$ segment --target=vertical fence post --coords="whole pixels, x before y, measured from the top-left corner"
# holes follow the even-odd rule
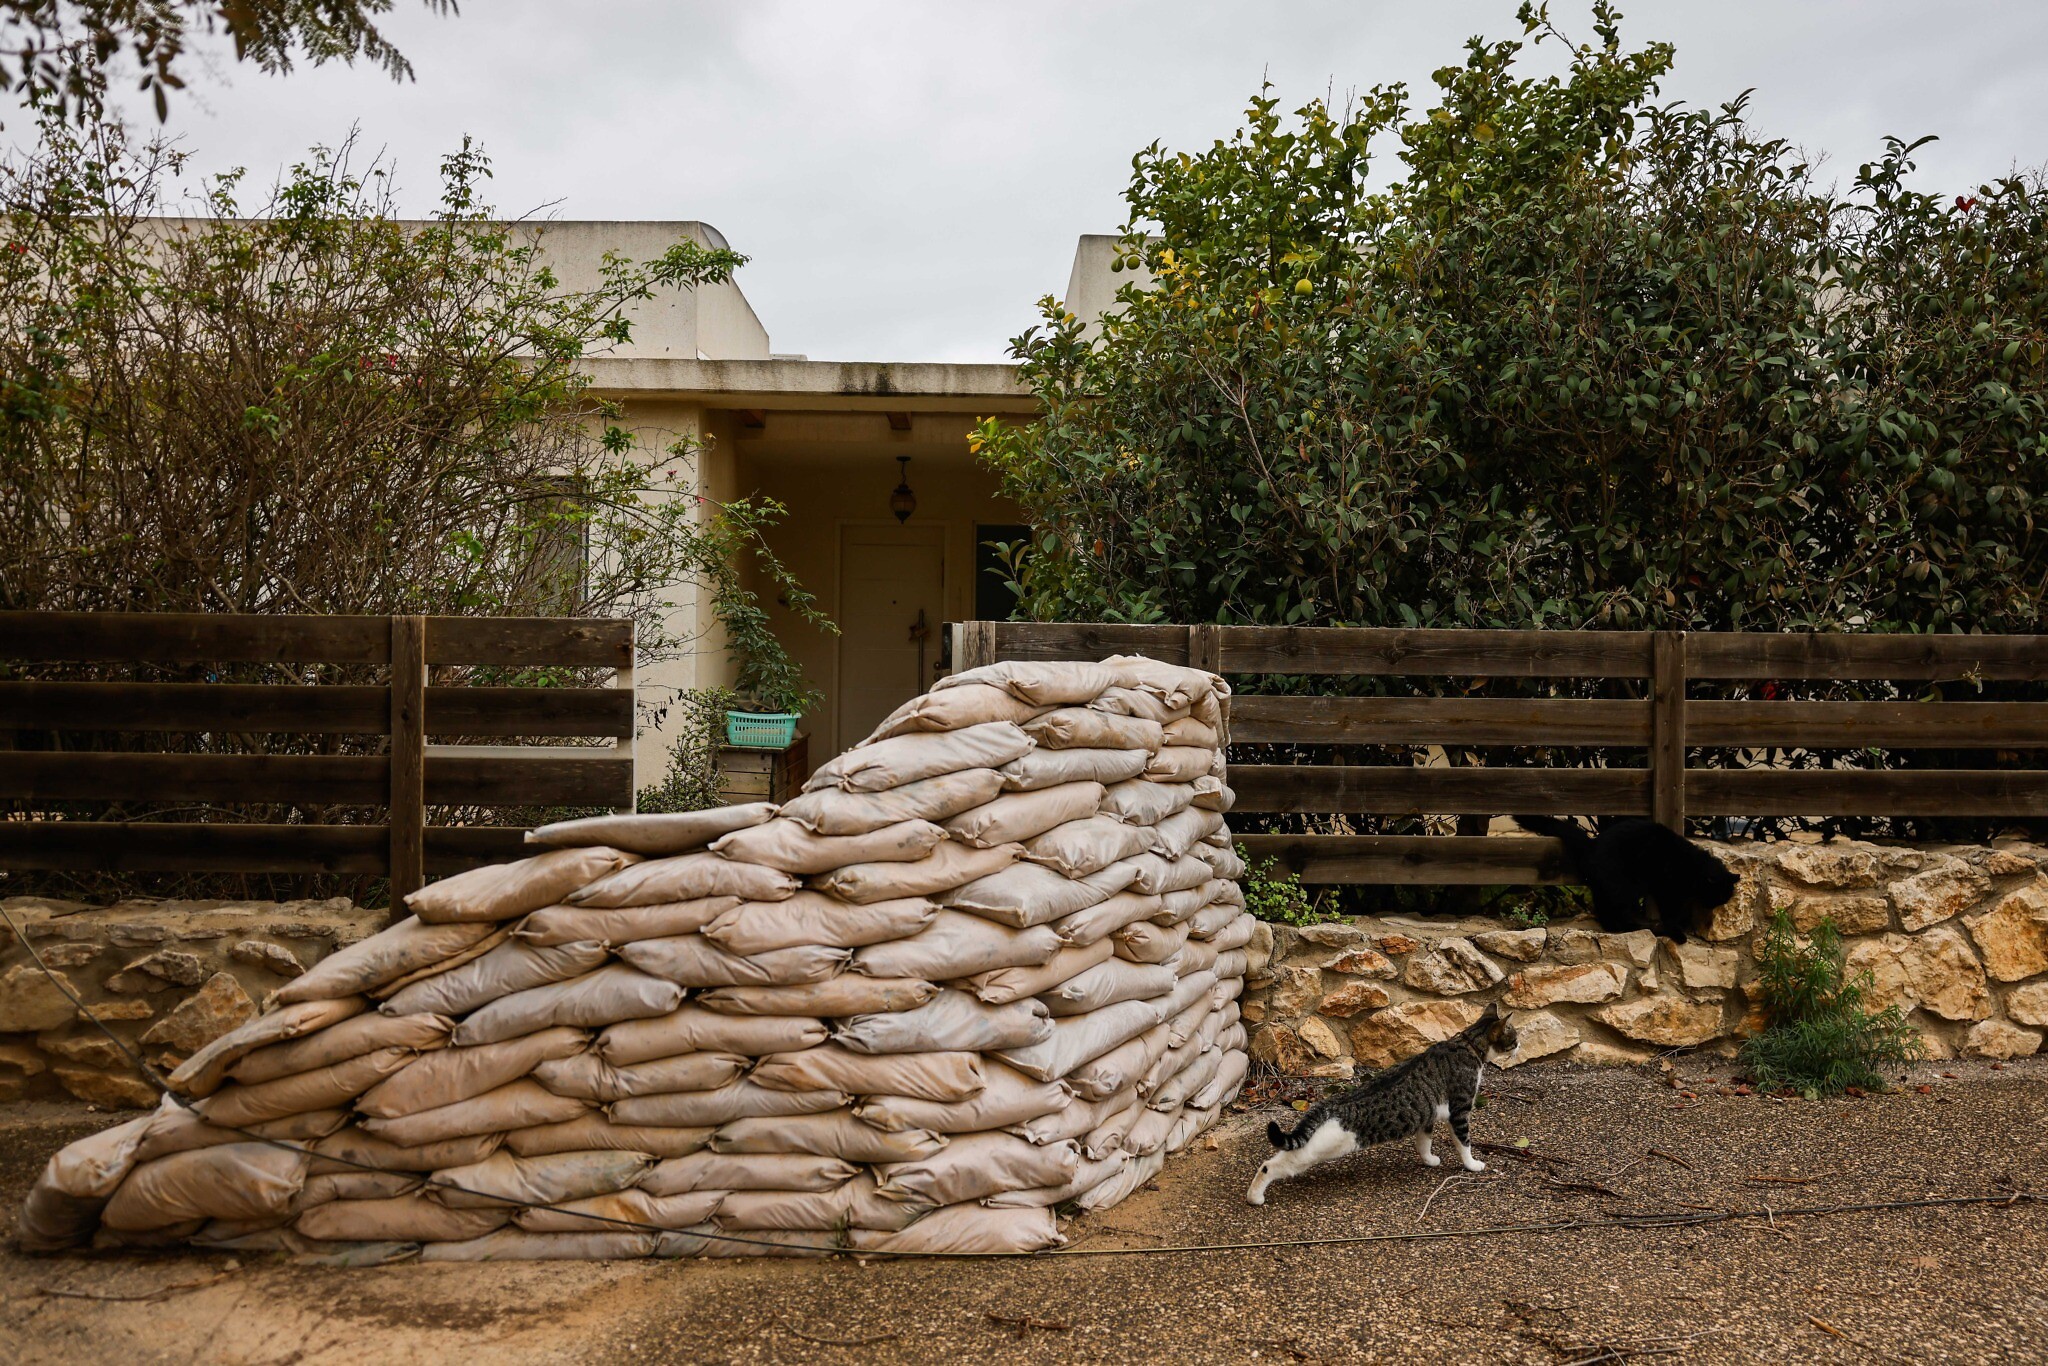
[[[961,671],[996,662],[995,623],[986,621],[970,621],[961,623],[958,649],[956,651],[956,670]]]
[[[1189,626],[1188,659],[1190,667],[1212,673],[1221,673],[1221,646],[1220,627],[1213,624]]]
[[[629,761],[637,761],[637,627],[629,625],[627,649],[627,661],[623,666],[614,670],[613,686],[626,692],[629,698],[630,734],[622,740],[615,737],[612,748],[617,752],[622,746]],[[638,776],[636,768],[629,786],[630,796],[626,806],[614,809],[614,814],[633,814],[637,809]]]
[[[1652,721],[1649,760],[1653,820],[1683,834],[1685,823],[1685,705],[1687,682],[1686,633],[1682,631],[1659,631],[1652,633],[1652,666],[1651,681]]]
[[[426,669],[425,646],[426,618],[422,616],[393,616],[390,620],[389,814],[388,818],[391,909],[394,917],[402,914],[403,898],[424,884],[424,778],[426,734],[424,724]]]

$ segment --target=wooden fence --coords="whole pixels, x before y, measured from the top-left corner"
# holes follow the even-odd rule
[[[1232,705],[1232,744],[1641,747],[1643,767],[1541,768],[1231,764],[1237,810],[1258,813],[1645,815],[1678,829],[1690,815],[2048,817],[2048,771],[2017,768],[1883,769],[1689,766],[1689,750],[1726,748],[2005,750],[2048,747],[2048,702],[1794,701],[1687,699],[1692,680],[2048,681],[2048,636],[1433,630],[967,622],[955,627],[955,668],[1003,660],[1095,659],[1130,652],[1230,675],[1328,675],[1631,680],[1635,699],[1237,696]],[[1277,858],[1310,883],[1548,883],[1568,880],[1557,841],[1531,837],[1263,835],[1242,840],[1255,856]]]
[[[395,900],[434,874],[519,855],[520,827],[428,826],[426,806],[632,806],[634,628],[625,620],[0,612],[0,667],[17,674],[74,664],[372,666],[386,673],[385,684],[0,681],[0,798],[30,819],[0,819],[0,868],[372,874],[389,876]],[[162,753],[18,748],[17,736],[51,732],[166,733],[385,737],[379,754]],[[36,819],[38,804],[82,801],[384,808],[385,824],[243,823]],[[612,687],[429,686],[429,670],[448,667],[612,669]],[[429,743],[434,736],[611,739],[611,746],[535,746]]]

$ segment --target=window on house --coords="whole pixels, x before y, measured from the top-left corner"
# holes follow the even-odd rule
[[[1020,524],[977,524],[975,562],[975,617],[979,620],[1003,621],[1011,617],[1016,607],[1016,595],[1009,585],[1010,574],[1000,547],[1026,540],[1030,534],[1030,527]]]
[[[548,480],[552,491],[537,499],[529,519],[536,608],[544,612],[568,612],[576,610],[587,596],[590,552],[588,523],[582,515],[581,481],[572,476]]]

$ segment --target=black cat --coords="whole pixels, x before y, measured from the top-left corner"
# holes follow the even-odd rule
[[[1588,834],[1577,822],[1549,817],[1516,816],[1516,822],[1531,833],[1561,838],[1575,872],[1591,888],[1594,916],[1605,930],[1616,933],[1647,927],[1681,944],[1702,915],[1728,902],[1740,880],[1715,855],[1659,823],[1635,816],[1599,822],[1596,834]]]

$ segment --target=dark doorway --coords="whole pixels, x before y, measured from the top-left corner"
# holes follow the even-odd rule
[[[1030,528],[1020,524],[976,524],[974,612],[976,620],[1007,621],[1015,610],[1016,594],[1007,584],[1010,576],[997,546],[1027,540]]]

